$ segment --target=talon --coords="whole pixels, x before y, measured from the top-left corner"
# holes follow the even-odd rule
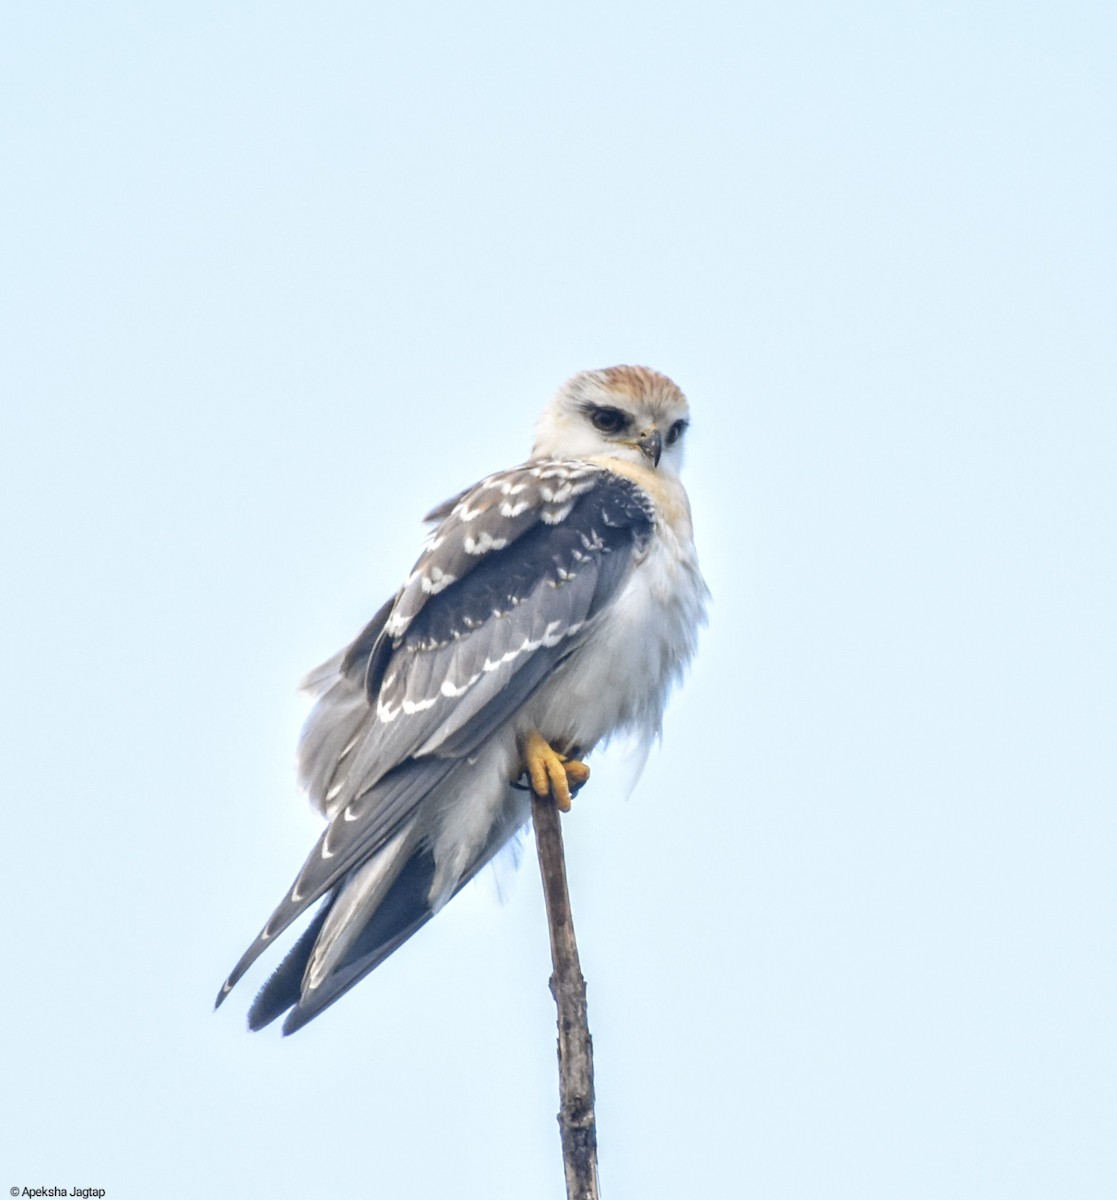
[[[571,809],[571,797],[589,778],[590,768],[581,761],[566,758],[555,750],[538,731],[533,730],[523,739],[522,750],[525,766],[532,790],[539,797],[551,797],[560,811],[567,812]]]
[[[586,763],[576,759],[564,760],[563,766],[572,796],[586,783],[590,775],[590,769]]]

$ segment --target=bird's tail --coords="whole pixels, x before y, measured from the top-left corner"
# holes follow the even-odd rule
[[[428,896],[436,867],[430,851],[422,848],[401,864],[399,871],[363,926],[338,956],[328,956],[328,948],[317,945],[337,905],[344,902],[345,885],[329,894],[310,925],[258,993],[247,1015],[250,1029],[259,1030],[290,1009],[283,1027],[284,1034],[292,1033],[314,1018],[388,957],[433,915]],[[323,964],[317,978],[311,966],[312,958]]]

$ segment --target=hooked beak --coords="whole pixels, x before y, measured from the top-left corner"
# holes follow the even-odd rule
[[[659,430],[653,429],[639,438],[636,444],[645,457],[651,460],[653,466],[657,467],[661,457],[663,448],[663,438]]]

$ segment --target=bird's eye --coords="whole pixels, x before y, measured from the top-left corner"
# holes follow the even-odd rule
[[[596,429],[604,433],[610,434],[620,432],[629,422],[628,416],[621,410],[611,407],[595,407],[591,413],[591,420]]]
[[[674,422],[669,429],[666,436],[666,444],[671,445],[678,441],[687,427],[687,422],[681,419]]]

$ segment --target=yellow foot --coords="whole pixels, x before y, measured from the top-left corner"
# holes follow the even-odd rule
[[[589,779],[590,769],[585,763],[561,755],[546,741],[538,731],[533,730],[523,739],[521,748],[532,791],[539,797],[550,796],[561,812],[568,812],[571,807],[571,796]]]

